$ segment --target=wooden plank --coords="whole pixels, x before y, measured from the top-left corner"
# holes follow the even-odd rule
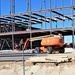
[[[36,62],[41,62],[39,63],[44,62],[48,62],[52,63],[57,62],[61,63],[62,62],[67,62],[71,61],[71,59],[67,57],[64,58],[60,57],[54,57],[56,58],[52,57],[44,56],[46,57],[34,57],[29,59],[29,61]]]

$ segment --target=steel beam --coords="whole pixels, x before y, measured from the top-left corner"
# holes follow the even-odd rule
[[[17,31],[13,33],[13,32],[4,33],[0,33],[0,36],[5,36],[12,35],[12,33],[15,35],[23,34],[27,34],[31,32],[24,30],[26,31]],[[60,28],[56,28],[52,29],[52,32],[59,31],[63,31],[61,32],[68,31],[72,31],[72,27],[68,27],[70,28],[63,28],[65,29]],[[49,32],[51,30],[49,29],[44,29],[42,30],[32,30],[32,33],[45,32]]]

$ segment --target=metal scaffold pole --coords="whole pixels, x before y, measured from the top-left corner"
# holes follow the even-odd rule
[[[56,4],[56,0],[55,0],[54,4],[55,2],[55,8],[57,8]],[[56,23],[56,29],[58,27],[57,24],[57,20]]]
[[[49,4],[50,8],[50,36],[52,33],[52,21],[51,20],[52,16],[51,11],[51,0],[50,0]]]
[[[72,37],[73,49],[74,47],[74,25],[73,14],[74,14],[73,9],[73,0],[71,0],[72,10]]]
[[[56,4],[56,0],[54,0],[55,8],[57,7]]]
[[[1,0],[0,1],[0,17],[1,15]]]
[[[62,9],[64,6],[64,0],[62,0]],[[64,18],[66,17],[63,17],[63,29],[64,27]],[[63,16],[64,14],[64,10],[62,10]]]
[[[30,5],[29,0],[27,0],[27,11],[29,15],[30,6],[29,8]],[[30,29],[29,19],[28,22],[28,29]]]
[[[26,0],[27,6],[27,11],[29,15],[29,0]],[[28,30],[29,28],[29,19],[28,21]]]
[[[0,17],[1,15],[1,0],[0,1]],[[1,32],[1,18],[0,20],[0,34]]]
[[[40,0],[40,9],[42,10],[42,0]],[[42,28],[43,24],[42,26],[42,20],[41,21],[41,30]],[[42,12],[41,13],[42,16]],[[42,18],[41,16],[41,20]]]
[[[25,64],[24,53],[24,42],[22,40],[22,47],[23,51],[22,55],[23,59],[23,75],[25,75]]]
[[[14,18],[15,10],[15,0],[11,0],[11,10],[12,18],[11,16],[12,20],[11,22],[12,24],[12,48],[14,51],[14,34],[13,34],[15,30],[15,22]]]
[[[0,1],[0,17],[1,15],[1,0]],[[1,32],[1,18],[0,20],[0,34]],[[1,49],[1,37],[0,39],[0,51]]]
[[[29,15],[28,26],[28,27],[30,34],[30,39],[32,37],[31,26],[32,26],[31,21],[31,0],[27,0],[27,11]],[[32,42],[30,40],[30,49],[32,49]]]
[[[22,48],[23,54],[22,52],[23,62],[23,75],[25,75],[25,63],[24,52],[24,43],[22,39]],[[26,0],[27,12],[29,12],[29,4],[30,6],[29,0]],[[30,29],[29,22],[28,24],[28,29]]]
[[[31,19],[31,0],[29,0],[29,16],[30,14],[29,21],[29,28],[30,34],[30,38],[32,38],[32,31],[31,26],[32,28]],[[32,49],[32,41],[30,41],[30,49]]]
[[[46,0],[44,0],[44,9],[46,10]],[[45,30],[46,28],[46,12],[45,13]]]

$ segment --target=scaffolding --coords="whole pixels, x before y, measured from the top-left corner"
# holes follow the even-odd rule
[[[39,0],[35,2],[38,4],[35,8],[38,7],[40,8],[37,10],[33,10],[33,5],[35,5],[33,1],[35,0],[25,0],[26,4],[26,8],[25,6],[26,11],[21,13],[18,13],[18,15],[15,11],[15,0],[10,0],[10,14],[6,15],[4,15],[2,16],[1,10],[2,6],[1,8],[1,1],[0,4],[0,49],[2,50],[6,49],[10,49],[14,50],[14,45],[16,41],[18,44],[21,39],[25,40],[24,41],[28,38],[31,38],[37,36],[45,35],[54,34],[61,33],[63,36],[68,35],[72,35],[72,39],[73,47],[74,49],[74,35],[75,31],[74,30],[75,14],[75,7],[74,0],[68,0],[70,1],[66,0],[65,2],[65,0]],[[30,48],[32,49],[32,41],[30,44]],[[66,1],[68,1],[69,3],[69,5],[67,5]],[[58,6],[58,1],[61,3]],[[65,26],[67,25],[65,24],[70,24],[70,27],[69,25]],[[37,3],[39,2],[40,4]]]

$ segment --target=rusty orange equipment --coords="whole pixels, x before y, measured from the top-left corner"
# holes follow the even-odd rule
[[[59,35],[55,35],[49,36],[51,35],[47,36],[43,36],[34,38],[27,39],[24,46],[24,49],[27,49],[28,45],[28,42],[31,41],[41,40],[40,45],[41,43],[41,47],[39,47],[37,46],[33,52],[36,53],[43,52],[52,53],[54,51],[59,51],[60,53],[64,53],[64,39],[60,33]]]
[[[36,47],[34,52],[40,53],[38,52],[44,52],[51,53],[55,51],[59,51],[60,53],[64,53],[64,39],[60,33],[59,35],[47,36],[49,37],[42,38],[41,43],[41,47]]]

